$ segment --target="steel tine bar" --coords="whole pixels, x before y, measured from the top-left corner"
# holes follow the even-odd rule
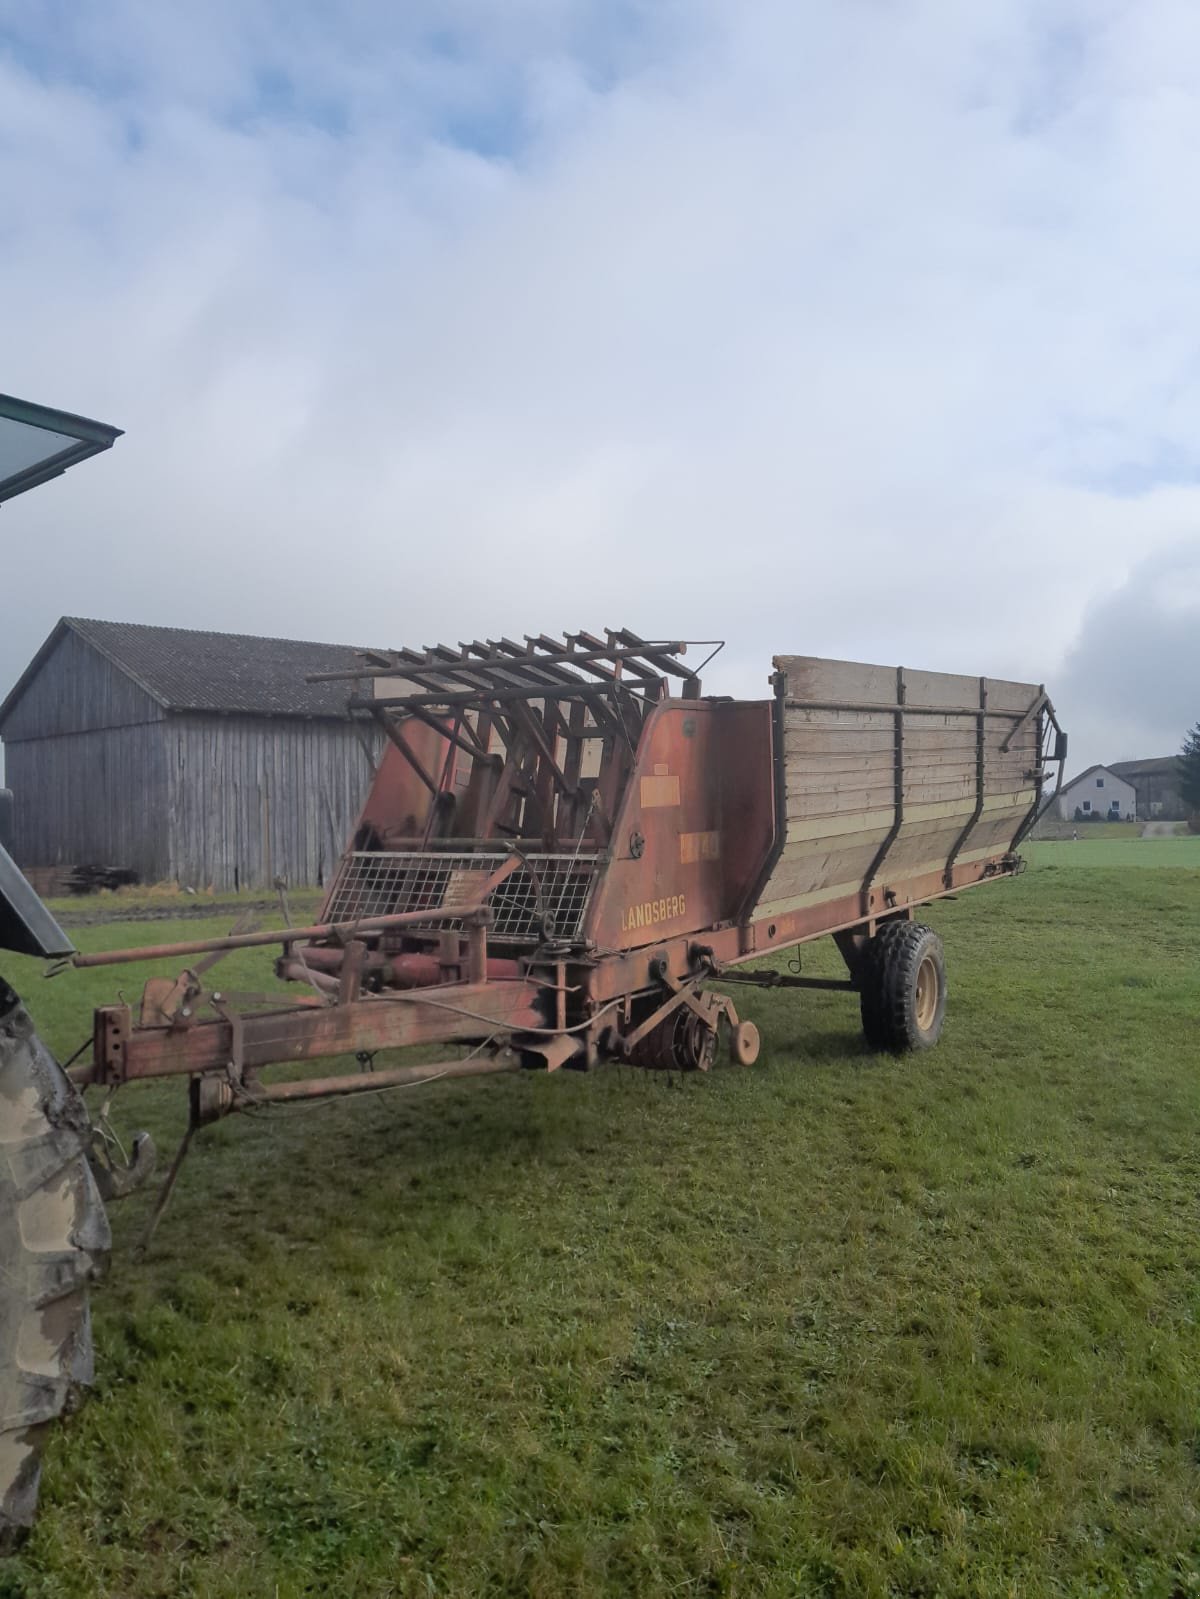
[[[432,795],[438,792],[436,783],[405,737],[401,727],[385,708],[379,707],[376,714],[388,737]]]
[[[434,715],[423,708],[414,706],[407,708],[407,714],[431,727],[442,737],[461,748],[468,755],[478,758],[487,755],[477,741],[473,744],[462,736],[462,729],[470,727],[465,721],[456,724],[454,730],[448,727]],[[423,777],[432,792],[437,792],[436,788],[422,772]]]

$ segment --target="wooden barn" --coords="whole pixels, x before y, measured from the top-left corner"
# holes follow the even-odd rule
[[[346,682],[307,684],[306,675],[361,665],[354,647],[63,617],[0,708],[7,784],[14,794],[13,853],[23,868],[88,865],[131,869],[143,883],[171,880],[197,888],[269,887],[278,875],[297,885],[325,882],[347,840],[369,784],[379,739],[372,728],[348,717]]]

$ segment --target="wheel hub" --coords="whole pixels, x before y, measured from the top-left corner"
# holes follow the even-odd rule
[[[936,964],[932,956],[927,955],[921,962],[917,973],[915,1010],[917,1025],[923,1031],[928,1031],[935,1019],[939,997],[939,978]]]

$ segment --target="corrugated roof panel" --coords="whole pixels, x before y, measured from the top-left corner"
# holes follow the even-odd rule
[[[307,674],[354,669],[362,665],[357,646],[343,645],[68,617],[62,622],[137,682],[169,710],[314,717],[344,717],[351,683],[306,683]]]

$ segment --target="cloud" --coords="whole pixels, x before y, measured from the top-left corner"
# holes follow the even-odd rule
[[[775,652],[803,651],[1023,677],[1051,686],[1075,635],[1142,562],[1198,536],[1200,216],[1185,200],[1200,127],[1200,13],[1171,0],[875,4],[611,5],[568,0],[328,8],[261,0],[166,8],[118,0],[100,22],[84,7],[31,8],[0,0],[0,289],[6,314],[3,388],[125,426],[114,452],[0,513],[17,611],[0,646],[0,676],[11,681],[60,612],[381,643],[626,624],[649,634],[730,639],[713,687],[758,693]],[[1070,709],[1098,744],[1159,739],[1154,718],[1119,722],[1087,675],[1068,678]]]
[[[1116,591],[1094,605],[1060,674],[1059,703],[1074,729],[1072,765],[1080,769],[1095,760],[1135,759],[1179,753],[1185,733],[1200,721],[1200,544],[1192,542],[1161,551],[1140,563]]]

